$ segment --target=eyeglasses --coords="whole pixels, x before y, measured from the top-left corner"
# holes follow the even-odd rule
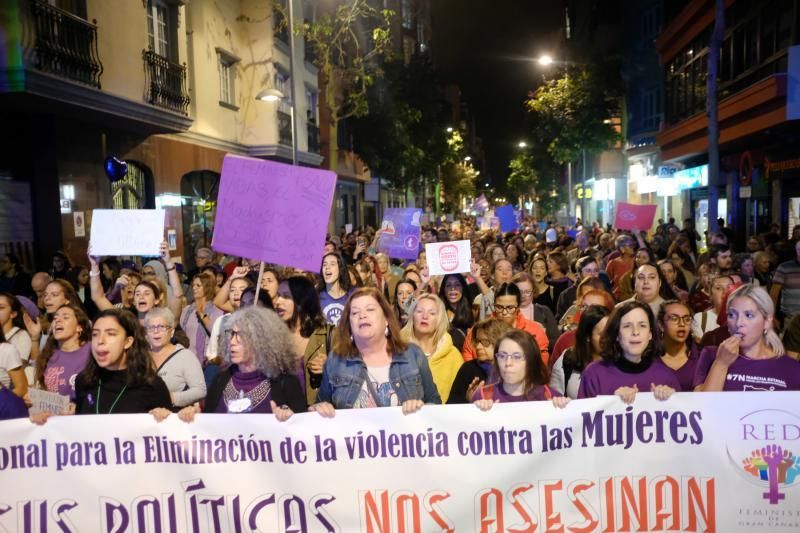
[[[521,290],[520,292],[522,296],[531,296],[533,293],[533,291],[531,290]]]
[[[241,340],[241,332],[236,330],[228,330],[227,333],[228,337],[231,341],[235,338]]]
[[[685,324],[687,325],[691,323],[692,316],[687,315],[683,316],[673,315],[669,315],[665,317],[667,321],[673,324],[683,325]]]
[[[166,332],[172,329],[173,328],[167,325],[151,325],[146,327],[146,331],[153,333],[162,332]]]
[[[505,362],[509,360],[515,363],[519,363],[525,360],[524,354],[517,352],[511,354],[503,352],[497,352],[494,357],[500,362]]]
[[[488,338],[477,338],[476,336],[476,342],[480,345],[486,346],[490,346],[491,344]]]
[[[509,306],[495,305],[495,309],[497,313],[502,314],[513,314],[518,308],[519,307],[515,305]]]

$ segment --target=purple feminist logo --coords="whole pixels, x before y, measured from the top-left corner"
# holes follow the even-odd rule
[[[779,491],[780,486],[786,487],[793,484],[800,479],[800,456],[796,456],[790,451],[779,445],[773,444],[753,450],[750,456],[742,460],[742,464],[745,471],[762,481],[768,482],[769,490],[763,494],[764,499],[769,500],[770,504],[778,504],[780,500],[785,499],[785,494]]]

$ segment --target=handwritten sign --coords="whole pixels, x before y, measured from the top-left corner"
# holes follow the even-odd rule
[[[320,266],[337,175],[332,172],[227,154],[223,163],[212,248],[216,251],[236,256],[289,266],[315,272]]]
[[[28,388],[29,399],[33,403],[29,410],[29,414],[36,414],[44,412],[60,415],[68,410],[69,404],[69,397],[57,393],[35,388]]]
[[[512,232],[518,230],[518,224],[516,214],[513,205],[509,204],[504,206],[498,207],[495,211],[495,215],[499,220],[501,232]]]
[[[120,255],[135,256],[158,256],[161,243],[164,239],[165,211],[160,209],[149,209],[137,210],[119,209],[111,210],[95,209],[93,213],[91,227],[91,254],[99,256],[116,256]]]
[[[647,231],[652,227],[656,211],[656,205],[638,205],[621,202],[617,204],[617,210],[615,218],[614,227],[618,229],[638,231]]]
[[[456,273],[470,272],[471,249],[469,240],[463,240],[440,243],[429,243],[425,245],[426,257],[430,275],[442,275]]]
[[[416,259],[419,252],[421,210],[413,208],[390,208],[385,210],[384,218],[382,222],[379,249],[392,258],[405,259]]]

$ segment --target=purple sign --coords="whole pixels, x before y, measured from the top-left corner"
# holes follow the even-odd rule
[[[332,172],[227,154],[223,163],[212,248],[216,251],[236,256],[289,266],[313,272],[320,268],[337,174]]]
[[[385,210],[381,230],[382,230],[378,248],[390,257],[400,259],[416,259],[419,254],[421,209],[409,208],[390,208]]]
[[[512,232],[518,230],[518,224],[517,219],[513,205],[509,204],[495,209],[495,215],[499,218],[501,231],[506,232]]]

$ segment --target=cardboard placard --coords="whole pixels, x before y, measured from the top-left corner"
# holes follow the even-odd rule
[[[313,272],[320,268],[337,174],[328,171],[227,154],[223,162],[212,248],[218,252],[297,268]]]
[[[30,415],[36,414],[44,412],[48,412],[56,415],[60,415],[68,410],[69,406],[69,397],[45,390],[34,388],[28,388],[28,394],[32,405],[29,410]]]
[[[471,269],[471,248],[469,240],[462,240],[440,243],[429,243],[425,245],[426,257],[430,275],[440,275],[458,273],[468,273]]]
[[[90,247],[92,255],[101,256],[158,256],[161,244],[164,239],[165,210],[161,209],[143,209],[139,210],[129,209],[95,209],[92,217]]]

